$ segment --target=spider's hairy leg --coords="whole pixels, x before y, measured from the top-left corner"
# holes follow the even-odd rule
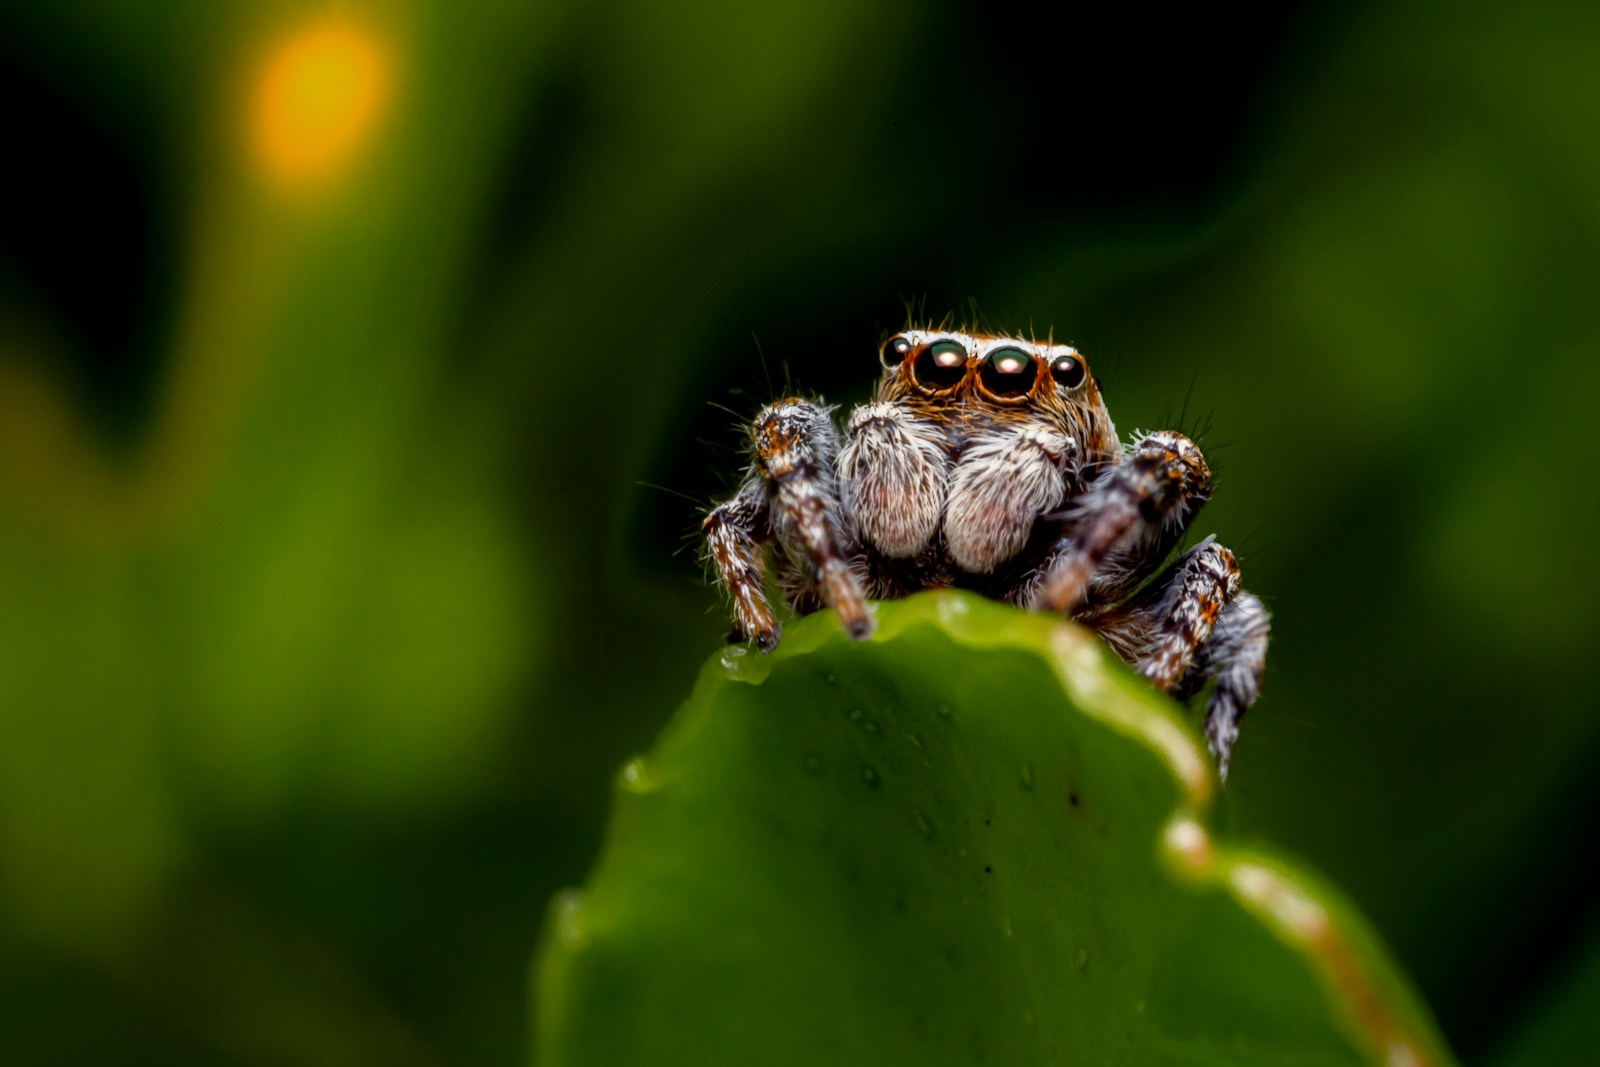
[[[1259,597],[1241,591],[1239,569],[1233,553],[1209,538],[1184,554],[1153,583],[1127,602],[1091,612],[1082,620],[1102,636],[1109,646],[1159,688],[1184,701],[1215,679],[1205,718],[1206,744],[1218,762],[1219,774],[1225,780],[1240,718],[1256,700],[1267,647],[1269,617]]]
[[[764,592],[765,567],[763,544],[772,537],[765,483],[757,472],[751,471],[734,497],[710,510],[702,524],[706,557],[713,566],[718,583],[726,590],[731,600],[735,624],[730,640],[752,640],[761,652],[771,651],[777,644],[781,629]]]
[[[920,417],[901,401],[877,401],[853,409],[846,430],[846,440],[837,462],[843,500],[859,537],[889,559],[915,558],[935,537],[945,502],[950,464],[939,423]]]
[[[1216,679],[1205,712],[1204,729],[1208,747],[1218,762],[1220,776],[1226,780],[1232,750],[1238,737],[1240,720],[1256,700],[1264,667],[1271,618],[1259,598],[1249,593],[1240,593],[1222,611],[1212,635],[1193,670],[1196,680],[1185,679],[1185,687],[1199,689],[1208,677]]]
[[[857,641],[870,635],[874,626],[847,552],[854,547],[846,539],[835,475],[838,441],[829,408],[807,400],[791,398],[766,406],[751,427],[756,469],[766,482],[771,526],[778,541],[817,587],[824,602],[835,609],[846,632]]]
[[[990,433],[964,451],[952,476],[945,512],[945,534],[949,554],[964,569],[975,574],[987,574],[1023,549],[1040,515],[1059,507],[1077,470],[1077,442],[1060,431],[1044,425],[1027,424]]]
[[[1141,658],[1138,670],[1158,688],[1169,693],[1177,689],[1191,670],[1202,647],[1211,639],[1220,614],[1240,588],[1240,571],[1233,553],[1210,538],[1181,556],[1163,583],[1163,594],[1154,609],[1155,628],[1149,648]]]
[[[1102,602],[1132,587],[1131,576],[1147,574],[1163,557],[1209,497],[1211,474],[1199,447],[1176,431],[1159,431],[1145,435],[1122,461],[1108,469],[1077,498],[1068,517],[1073,531],[1046,565],[1031,597],[1034,608],[1063,613],[1074,613],[1092,591]]]

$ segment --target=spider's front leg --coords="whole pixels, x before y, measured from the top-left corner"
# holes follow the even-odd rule
[[[1030,597],[1033,608],[1067,614],[1076,614],[1088,598],[1105,604],[1129,593],[1161,564],[1210,495],[1211,473],[1199,448],[1188,438],[1172,430],[1146,434],[1127,457],[1097,478],[1075,502],[1067,519],[1071,532],[1063,538],[1043,567]]]
[[[738,628],[765,652],[776,645],[780,628],[765,597],[759,550],[768,533],[782,546],[806,586],[813,586],[824,602],[836,610],[848,635],[859,640],[872,633],[872,621],[847,556],[833,469],[839,444],[827,407],[793,397],[764,407],[752,425],[753,465],[738,495],[708,514],[704,527],[708,551],[720,580],[732,596]]]
[[[1160,587],[1162,593],[1153,607],[1150,640],[1139,661],[1139,671],[1159,689],[1173,693],[1191,672],[1201,648],[1207,645],[1224,608],[1240,589],[1240,571],[1233,553],[1210,537],[1180,557]]]
[[[1158,688],[1185,699],[1215,678],[1205,720],[1207,743],[1225,780],[1240,720],[1255,700],[1265,659],[1269,618],[1259,598],[1240,591],[1239,567],[1231,551],[1209,539],[1189,550],[1164,573],[1130,599],[1117,603],[1155,573],[1211,494],[1210,471],[1198,447],[1180,433],[1165,431],[1144,435],[1126,459],[1106,472],[1081,495],[1066,520],[1071,524],[1033,590],[1034,607],[1077,615]]]
[[[777,644],[781,629],[765,594],[764,544],[772,537],[767,497],[767,486],[757,471],[751,470],[734,497],[712,509],[703,521],[702,530],[706,557],[714,569],[717,581],[729,594],[735,623],[728,640],[752,640],[761,652],[771,651]]]
[[[1209,537],[1183,555],[1152,584],[1124,603],[1091,611],[1082,619],[1158,688],[1184,700],[1215,679],[1204,722],[1208,747],[1218,762],[1219,776],[1226,779],[1231,752],[1238,735],[1238,722],[1255,701],[1264,664],[1269,624],[1268,614],[1258,597],[1240,591],[1240,570],[1232,552]]]
[[[1264,667],[1271,618],[1259,598],[1249,593],[1241,593],[1226,606],[1218,619],[1210,641],[1206,644],[1179,693],[1185,696],[1199,690],[1209,678],[1216,680],[1207,703],[1204,726],[1208,747],[1218,761],[1220,777],[1226,780],[1231,752],[1239,734],[1239,722],[1256,700]]]

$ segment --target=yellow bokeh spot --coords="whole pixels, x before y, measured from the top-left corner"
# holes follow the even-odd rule
[[[386,101],[389,85],[389,64],[383,48],[371,35],[347,23],[325,21],[295,30],[269,50],[254,79],[251,129],[254,154],[268,175],[282,184],[297,188],[320,185],[344,171],[368,140]]]

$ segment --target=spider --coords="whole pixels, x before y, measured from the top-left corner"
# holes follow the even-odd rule
[[[777,646],[781,627],[766,594],[770,542],[777,585],[796,616],[832,607],[849,637],[864,640],[874,629],[866,600],[899,598],[927,588],[960,587],[1034,610],[1063,614],[1089,627],[1158,688],[1184,701],[1212,682],[1203,725],[1207,743],[1225,780],[1241,718],[1257,697],[1270,620],[1261,600],[1240,588],[1240,570],[1232,552],[1209,536],[1164,566],[1211,493],[1211,472],[1198,446],[1171,429],[1137,434],[1126,446],[1119,441],[1100,388],[1081,353],[1069,346],[976,332],[911,329],[890,337],[880,348],[881,375],[873,400],[851,410],[841,440],[830,405],[791,396],[763,407],[750,426],[751,463],[736,494],[710,510],[702,523],[706,557],[732,604],[732,640],[750,640],[763,653]]]

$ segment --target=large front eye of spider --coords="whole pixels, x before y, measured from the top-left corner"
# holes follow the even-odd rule
[[[1067,389],[1074,389],[1086,379],[1086,369],[1081,359],[1074,355],[1063,355],[1055,358],[1051,364],[1051,375],[1055,382]]]
[[[979,377],[984,389],[994,396],[1002,398],[1021,398],[1031,390],[1039,375],[1039,365],[1030,354],[1017,347],[1004,347],[992,351],[979,367]]]
[[[909,338],[899,335],[889,339],[882,348],[881,359],[884,366],[891,369],[899,366],[906,358],[912,350],[913,346]]]
[[[929,389],[947,389],[956,386],[964,379],[966,371],[967,353],[964,345],[954,341],[942,341],[928,346],[917,355],[913,364],[913,374],[917,384]]]

